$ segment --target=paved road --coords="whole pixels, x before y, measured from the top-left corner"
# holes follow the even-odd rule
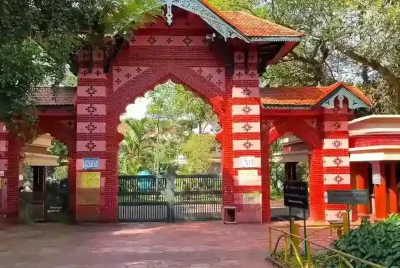
[[[265,268],[272,267],[263,260],[266,254],[268,227],[264,225],[224,225],[220,222],[204,222],[206,223],[159,224],[155,223],[116,225],[93,225],[71,226],[52,224],[38,224],[31,226],[18,226],[0,230],[0,267],[19,268],[133,268],[222,268],[226,267],[233,268],[240,267]]]

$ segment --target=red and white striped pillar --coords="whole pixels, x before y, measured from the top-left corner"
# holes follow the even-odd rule
[[[351,190],[349,151],[348,115],[348,110],[347,106],[343,106],[343,108],[336,107],[332,109],[324,109],[324,120],[323,125],[324,133],[323,156],[323,167],[325,196],[325,220],[339,220],[341,217],[341,213],[345,212],[343,205],[327,204],[327,190]]]
[[[250,50],[248,57],[248,73],[245,69],[245,54],[242,52],[235,52],[234,57],[235,71],[232,80],[232,142],[233,146],[234,202],[237,209],[237,222],[261,222],[262,218],[261,199],[262,201],[261,188],[261,138],[260,125],[259,78],[257,70],[257,53],[255,48]]]
[[[79,57],[80,67],[78,77],[78,84],[76,105],[77,107],[77,124],[76,163],[76,209],[76,219],[79,221],[105,221],[104,217],[101,213],[100,209],[102,197],[100,195],[100,189],[84,189],[80,186],[82,183],[82,174],[89,171],[83,171],[83,158],[99,158],[100,165],[99,169],[91,172],[101,172],[101,182],[100,187],[104,184],[106,168],[106,113],[107,79],[106,75],[103,71],[103,51],[98,51],[92,53],[93,61],[93,70],[86,68],[90,54],[82,52]]]

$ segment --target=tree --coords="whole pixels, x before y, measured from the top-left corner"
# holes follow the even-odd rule
[[[199,134],[204,133],[206,128],[211,125],[217,128],[218,117],[217,116],[210,105],[206,103],[200,98],[195,96],[190,90],[186,90],[184,86],[178,84],[166,83],[166,84],[159,86],[153,91],[148,94],[152,101],[148,111],[149,114],[162,114],[170,120],[179,121],[179,125],[183,127],[181,131],[190,135],[194,129],[198,129]]]
[[[327,85],[340,80],[362,87],[373,100],[375,106],[368,112],[373,113],[399,112],[400,98],[399,38],[400,34],[400,5],[399,1],[371,0],[364,1],[356,0],[283,0],[265,1],[260,5],[259,1],[246,0],[242,1],[232,1],[210,0],[216,6],[225,10],[242,10],[305,33],[305,37],[298,47],[285,58],[280,64],[269,67],[268,72],[264,73],[265,84],[277,86],[296,86]]]
[[[51,142],[51,146],[48,149],[48,150],[52,155],[57,156],[58,156],[58,163],[61,164],[66,162],[68,154],[68,150],[67,146],[63,143],[55,139],[54,138]]]
[[[161,12],[156,0],[128,0],[124,1],[106,0],[64,0],[54,1],[50,0],[16,1],[4,0],[1,5],[0,16],[0,121],[5,122],[11,131],[27,123],[30,127],[35,120],[33,109],[36,87],[45,83],[51,83],[55,89],[64,79],[66,71],[65,66],[70,63],[71,54],[82,48],[90,50],[100,49],[112,45],[114,37],[128,37],[132,29],[136,29],[153,20]]]
[[[120,163],[120,170],[122,174],[127,175],[136,175],[138,171],[142,169],[146,169],[151,168],[146,164],[149,162],[147,149],[152,149],[155,142],[155,136],[156,134],[149,123],[147,118],[140,120],[127,120],[123,121],[121,126],[121,130],[125,137],[120,146],[120,153],[119,157]]]
[[[193,134],[186,143],[183,147],[182,152],[186,159],[187,163],[180,171],[180,173],[185,174],[205,174],[209,173],[212,164],[211,160],[214,153],[216,151],[217,143],[214,136],[210,135],[201,135]]]

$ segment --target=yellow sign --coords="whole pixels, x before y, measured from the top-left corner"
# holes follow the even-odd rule
[[[99,172],[81,172],[78,177],[78,188],[91,189],[98,189],[100,188],[101,178],[101,173]]]
[[[2,179],[0,177],[0,189],[2,189]]]

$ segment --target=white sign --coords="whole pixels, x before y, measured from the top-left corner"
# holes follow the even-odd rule
[[[0,171],[0,177],[4,177],[5,173],[4,171]]]
[[[100,166],[100,159],[98,158],[83,158],[83,170],[98,170]]]
[[[380,163],[378,162],[373,162],[372,165],[372,183],[375,185],[380,185],[381,183],[381,178],[380,167]]]
[[[255,164],[256,158],[252,156],[247,156],[249,157],[241,157],[239,158],[240,162],[240,168],[254,168],[256,164],[256,162]]]
[[[258,175],[258,170],[239,170],[238,172],[238,176],[241,177],[257,177]]]

